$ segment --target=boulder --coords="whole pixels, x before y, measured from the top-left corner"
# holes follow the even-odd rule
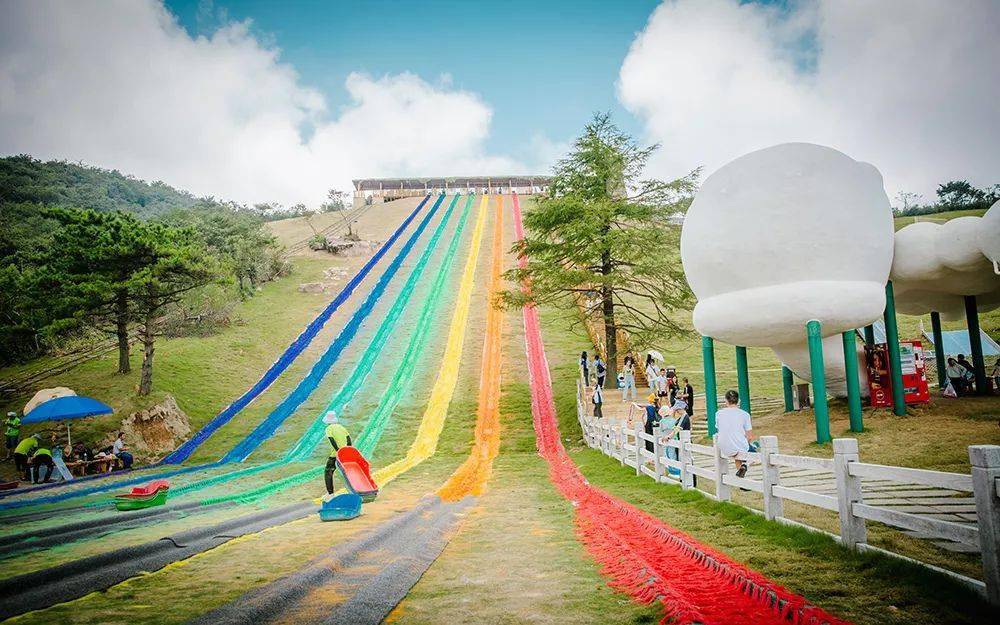
[[[298,288],[299,292],[306,293],[321,293],[325,292],[326,288],[325,284],[321,282],[313,282],[311,283],[304,283],[300,284]]]
[[[176,448],[191,432],[188,416],[180,409],[173,397],[168,395],[164,401],[145,410],[134,412],[121,422],[121,430],[125,432],[125,440],[134,455],[145,458],[159,456]]]

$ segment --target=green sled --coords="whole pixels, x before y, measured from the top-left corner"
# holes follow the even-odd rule
[[[127,511],[143,509],[162,505],[166,502],[168,494],[168,489],[161,489],[147,497],[115,497],[115,505],[118,511]]]

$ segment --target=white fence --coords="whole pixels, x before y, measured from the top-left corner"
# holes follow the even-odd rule
[[[736,476],[730,460],[721,456],[716,447],[691,442],[691,432],[681,431],[678,439],[668,439],[658,432],[646,434],[639,418],[634,425],[589,417],[583,385],[578,381],[577,412],[586,443],[635,470],[637,476],[645,475],[659,483],[675,483],[686,489],[695,488],[696,476],[715,484],[715,495],[699,490],[707,497],[723,501],[731,501],[731,488],[736,487],[759,493],[763,499],[763,515],[770,520],[801,525],[784,517],[784,504],[786,500],[831,511],[839,516],[839,543],[855,550],[873,550],[897,557],[904,557],[867,544],[866,521],[873,521],[921,535],[959,543],[981,551],[985,583],[928,564],[924,565],[956,578],[974,588],[995,605],[1000,605],[1000,466],[1000,446],[970,446],[969,451],[973,472],[969,475],[865,463],[860,462],[857,439],[834,439],[832,459],[779,454],[777,436],[761,436],[759,452],[750,454],[751,464],[760,467],[742,478]],[[948,521],[865,503],[861,479],[878,480],[975,494],[976,525]],[[836,496],[781,483],[782,468],[809,471],[836,484]]]

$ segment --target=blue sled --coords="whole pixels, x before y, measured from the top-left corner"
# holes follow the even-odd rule
[[[346,493],[334,497],[328,501],[323,502],[319,514],[322,521],[344,521],[356,518],[361,515],[362,500],[361,496],[351,493]]]

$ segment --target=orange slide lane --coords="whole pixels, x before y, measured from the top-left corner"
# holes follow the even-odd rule
[[[493,461],[500,451],[500,417],[501,347],[503,311],[494,306],[495,299],[502,288],[503,252],[503,196],[495,196],[495,220],[492,252],[491,277],[487,305],[488,306],[474,443],[468,458],[449,478],[437,493],[443,501],[456,501],[468,495],[481,495],[491,475]]]

